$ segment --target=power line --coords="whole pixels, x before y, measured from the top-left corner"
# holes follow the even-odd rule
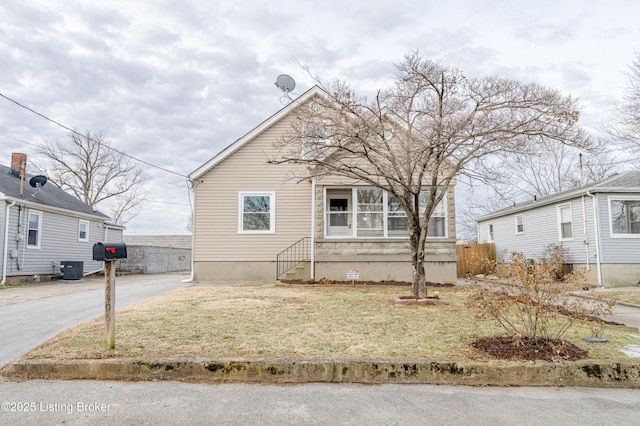
[[[110,146],[106,146],[101,142],[80,133],[75,130],[56,121],[40,113],[1,93],[0,92],[0,97],[4,98],[9,101],[27,110],[64,129],[69,131],[78,136],[86,139],[106,148],[110,149],[124,156],[154,168],[188,179],[188,176],[179,173],[156,165],[123,152]]]

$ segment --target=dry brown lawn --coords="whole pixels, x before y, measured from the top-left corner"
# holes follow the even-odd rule
[[[429,289],[431,296],[436,290],[447,305],[399,305],[394,303],[395,296],[408,295],[409,288],[392,286],[280,285],[273,287],[252,287],[198,286],[181,289],[117,311],[116,318],[116,350],[107,350],[104,344],[104,317],[96,318],[67,331],[27,354],[26,358],[85,359],[118,358],[203,358],[230,359],[297,358],[313,359],[332,358],[419,358],[456,360],[489,359],[486,355],[471,347],[471,342],[477,338],[503,334],[501,329],[489,321],[479,321],[465,303],[467,296],[466,289],[458,287]],[[626,358],[620,349],[629,344],[637,342],[628,330],[608,325],[603,332],[609,343],[595,344],[582,341],[582,337],[589,335],[588,326],[579,324],[565,338],[590,351],[590,358]]]
[[[614,300],[618,302],[624,302],[634,304],[640,306],[640,289],[608,289],[602,293],[602,296],[608,299]]]

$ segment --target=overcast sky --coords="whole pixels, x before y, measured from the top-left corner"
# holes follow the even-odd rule
[[[390,85],[394,66],[407,52],[418,49],[423,56],[460,67],[468,76],[498,75],[546,85],[578,98],[583,107],[582,125],[597,134],[607,124],[625,86],[624,74],[640,46],[640,2],[635,0],[470,1],[398,0],[343,1],[193,0],[123,1],[59,0],[3,0],[0,4],[0,92],[66,126],[83,130],[101,131],[115,148],[177,174],[142,165],[151,179],[149,200],[125,232],[143,234],[186,233],[189,214],[189,191],[184,177],[279,109],[282,93],[273,85],[279,74],[291,74],[297,84],[293,97],[309,89],[313,82],[300,67],[302,63],[326,80],[344,79],[365,95]],[[11,152],[23,152],[33,159],[37,145],[47,140],[67,138],[67,131],[0,97],[0,164],[10,165]]]

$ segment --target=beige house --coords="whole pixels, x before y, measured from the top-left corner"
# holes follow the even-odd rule
[[[395,199],[382,190],[337,177],[331,178],[299,180],[291,177],[294,165],[268,164],[267,160],[275,154],[274,143],[291,128],[295,108],[322,94],[322,90],[315,86],[251,131],[230,145],[189,175],[194,186],[193,248],[193,271],[195,281],[272,281],[276,279],[321,279],[344,280],[356,276],[361,280],[411,280],[412,273],[406,217]],[[426,273],[428,281],[445,282],[456,279],[454,195],[452,186],[434,215],[426,250]]]

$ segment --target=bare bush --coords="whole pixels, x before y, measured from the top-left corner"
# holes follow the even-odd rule
[[[589,294],[589,298],[578,297],[571,293],[582,289],[581,281],[583,277],[581,270],[568,272],[566,268],[567,261],[564,251],[558,246],[549,246],[538,260],[534,262],[520,253],[513,253],[508,267],[508,277],[500,283],[476,283],[468,304],[478,309],[478,318],[495,320],[510,336],[530,342],[545,341],[560,339],[578,319],[603,316],[610,314],[615,302],[606,301],[593,292]],[[596,336],[600,334],[601,326],[598,322],[590,321],[591,332]]]

